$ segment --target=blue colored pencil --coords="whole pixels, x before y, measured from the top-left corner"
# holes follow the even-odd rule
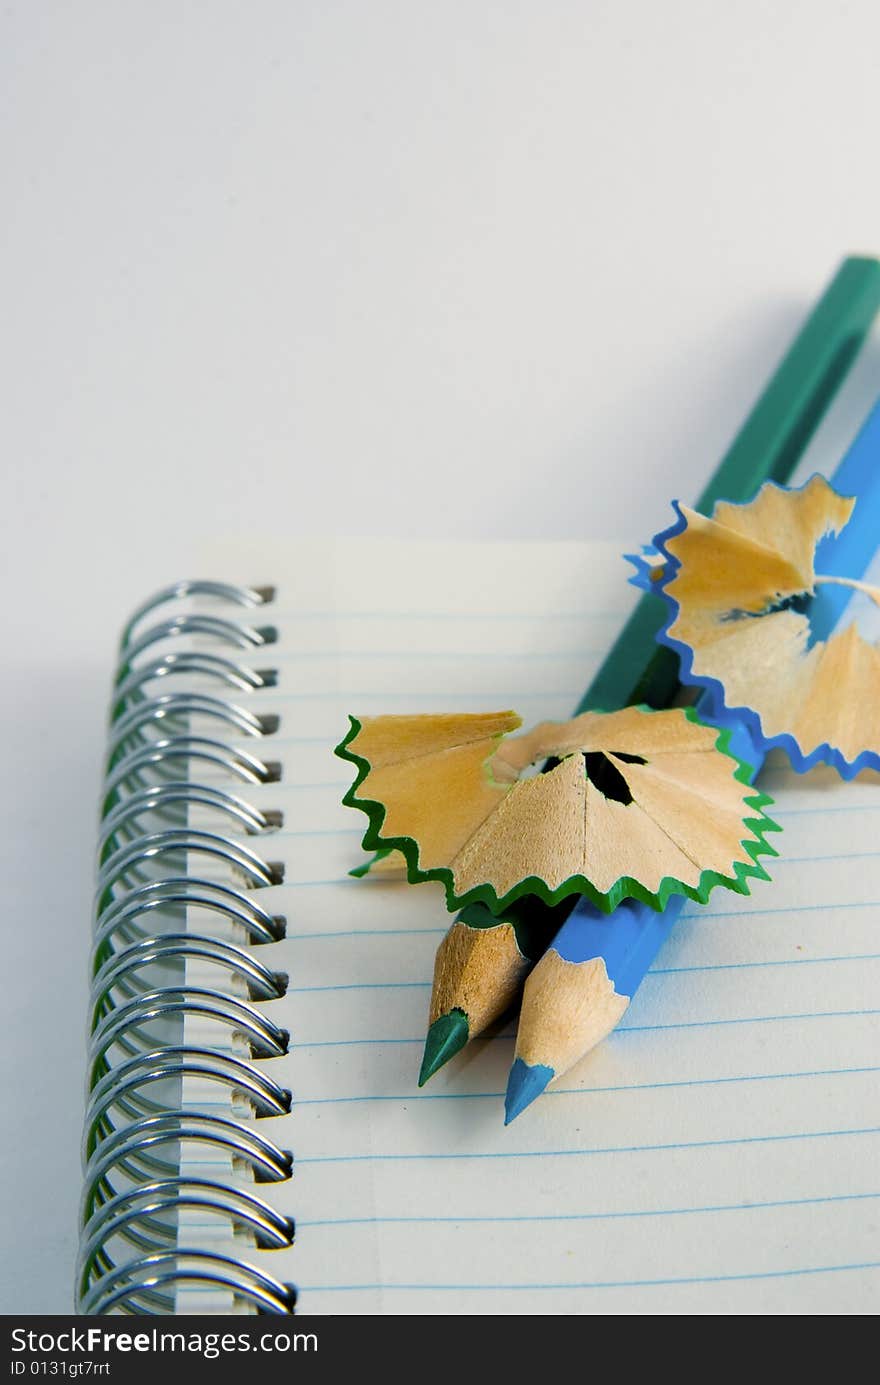
[[[507,1124],[514,1119],[555,1079],[567,1071],[615,1028],[686,902],[679,895],[660,914],[635,901],[629,901],[606,916],[581,899],[525,983],[514,1062],[510,1072],[505,1105]],[[827,535],[818,547],[815,568],[828,576],[862,577],[880,544],[880,405],[878,401],[831,480],[837,492],[858,498],[851,520],[839,535]],[[854,591],[847,587],[823,583],[810,603],[811,638],[826,639],[843,615]],[[731,741],[731,750],[759,770],[763,757],[744,726],[738,726]],[[710,694],[704,694],[699,703],[701,712],[712,719]]]
[[[820,298],[697,501],[696,508],[706,513],[718,499],[748,501],[766,479],[785,483],[855,357],[880,306],[880,261],[848,256]],[[437,953],[428,1030],[419,1079],[420,1086],[519,998],[524,980],[572,910],[574,900],[566,900],[552,910],[531,896],[497,917],[483,904],[471,905],[458,915]],[[663,621],[663,603],[655,593],[646,593],[633,611],[576,710],[615,710],[637,702],[661,709],[670,705],[678,686],[678,658],[655,640]]]

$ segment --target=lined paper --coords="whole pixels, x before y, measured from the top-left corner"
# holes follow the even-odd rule
[[[417,1085],[435,950],[450,922],[441,888],[352,879],[365,819],[339,802],[352,776],[331,751],[347,730],[347,714],[514,708],[528,721],[569,716],[635,597],[617,544],[306,544],[285,557],[225,549],[223,575],[277,583],[277,600],[259,615],[277,626],[278,640],[249,661],[278,670],[278,685],[234,700],[282,718],[277,735],[241,747],[283,763],[282,782],[236,788],[243,798],[285,814],[281,830],[247,842],[284,869],[284,884],[257,891],[260,904],[289,921],[285,941],[258,949],[260,960],[290,976],[288,995],[260,1008],[292,1032],[291,1052],[264,1067],[295,1093],[291,1116],[259,1120],[257,1129],[296,1156],[293,1178],[257,1191],[297,1220],[297,1241],[290,1252],[262,1252],[239,1242],[237,1252],[297,1288],[303,1314],[847,1314],[873,1311],[880,1281],[880,1083],[880,937],[880,776],[867,774],[846,785],[824,770],[799,781],[774,759],[763,776],[784,829],[772,884],[756,882],[746,899],[719,889],[706,908],[689,905],[615,1034],[505,1130],[502,1098],[513,1053],[513,1025],[475,1043],[420,1092]]]

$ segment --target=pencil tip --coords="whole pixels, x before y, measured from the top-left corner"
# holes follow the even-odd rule
[[[516,1058],[510,1071],[505,1102],[505,1125],[509,1125],[520,1114],[542,1093],[555,1075],[554,1070],[546,1065],[540,1064],[533,1066],[526,1063],[520,1058]]]
[[[425,1047],[418,1082],[420,1088],[447,1062],[467,1044],[469,1037],[469,1027],[468,1018],[464,1011],[459,1008],[455,1008],[440,1016],[430,1025],[426,1038]]]

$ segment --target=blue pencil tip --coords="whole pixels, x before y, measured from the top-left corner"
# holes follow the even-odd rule
[[[505,1101],[505,1125],[509,1124],[529,1106],[545,1089],[555,1075],[554,1069],[542,1064],[532,1066],[517,1057],[510,1071]]]

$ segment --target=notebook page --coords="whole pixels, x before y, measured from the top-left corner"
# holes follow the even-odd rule
[[[773,884],[754,883],[747,899],[716,890],[708,908],[688,907],[615,1034],[506,1130],[501,1102],[513,1051],[513,1026],[474,1043],[421,1091],[416,1087],[436,947],[450,922],[440,888],[351,879],[346,872],[361,861],[362,814],[340,807],[350,768],[331,754],[353,714],[515,707],[527,721],[570,715],[634,598],[618,545],[300,544],[286,555],[224,547],[223,576],[278,584],[277,601],[259,615],[278,624],[279,642],[250,661],[279,669],[278,686],[234,700],[281,715],[279,732],[256,748],[284,765],[281,782],[246,789],[243,797],[285,813],[282,829],[250,843],[285,866],[285,883],[258,891],[261,904],[289,920],[286,940],[259,949],[260,960],[291,977],[286,997],[259,1007],[292,1032],[291,1053],[263,1065],[295,1094],[292,1115],[258,1121],[259,1130],[296,1155],[293,1178],[258,1190],[297,1221],[292,1251],[238,1250],[278,1278],[297,1284],[301,1313],[686,1314],[862,1313],[876,1306],[880,1196],[876,1170],[880,1118],[877,1073],[880,877],[878,776],[844,784],[821,771],[801,781],[774,762],[765,775],[785,829]]]

